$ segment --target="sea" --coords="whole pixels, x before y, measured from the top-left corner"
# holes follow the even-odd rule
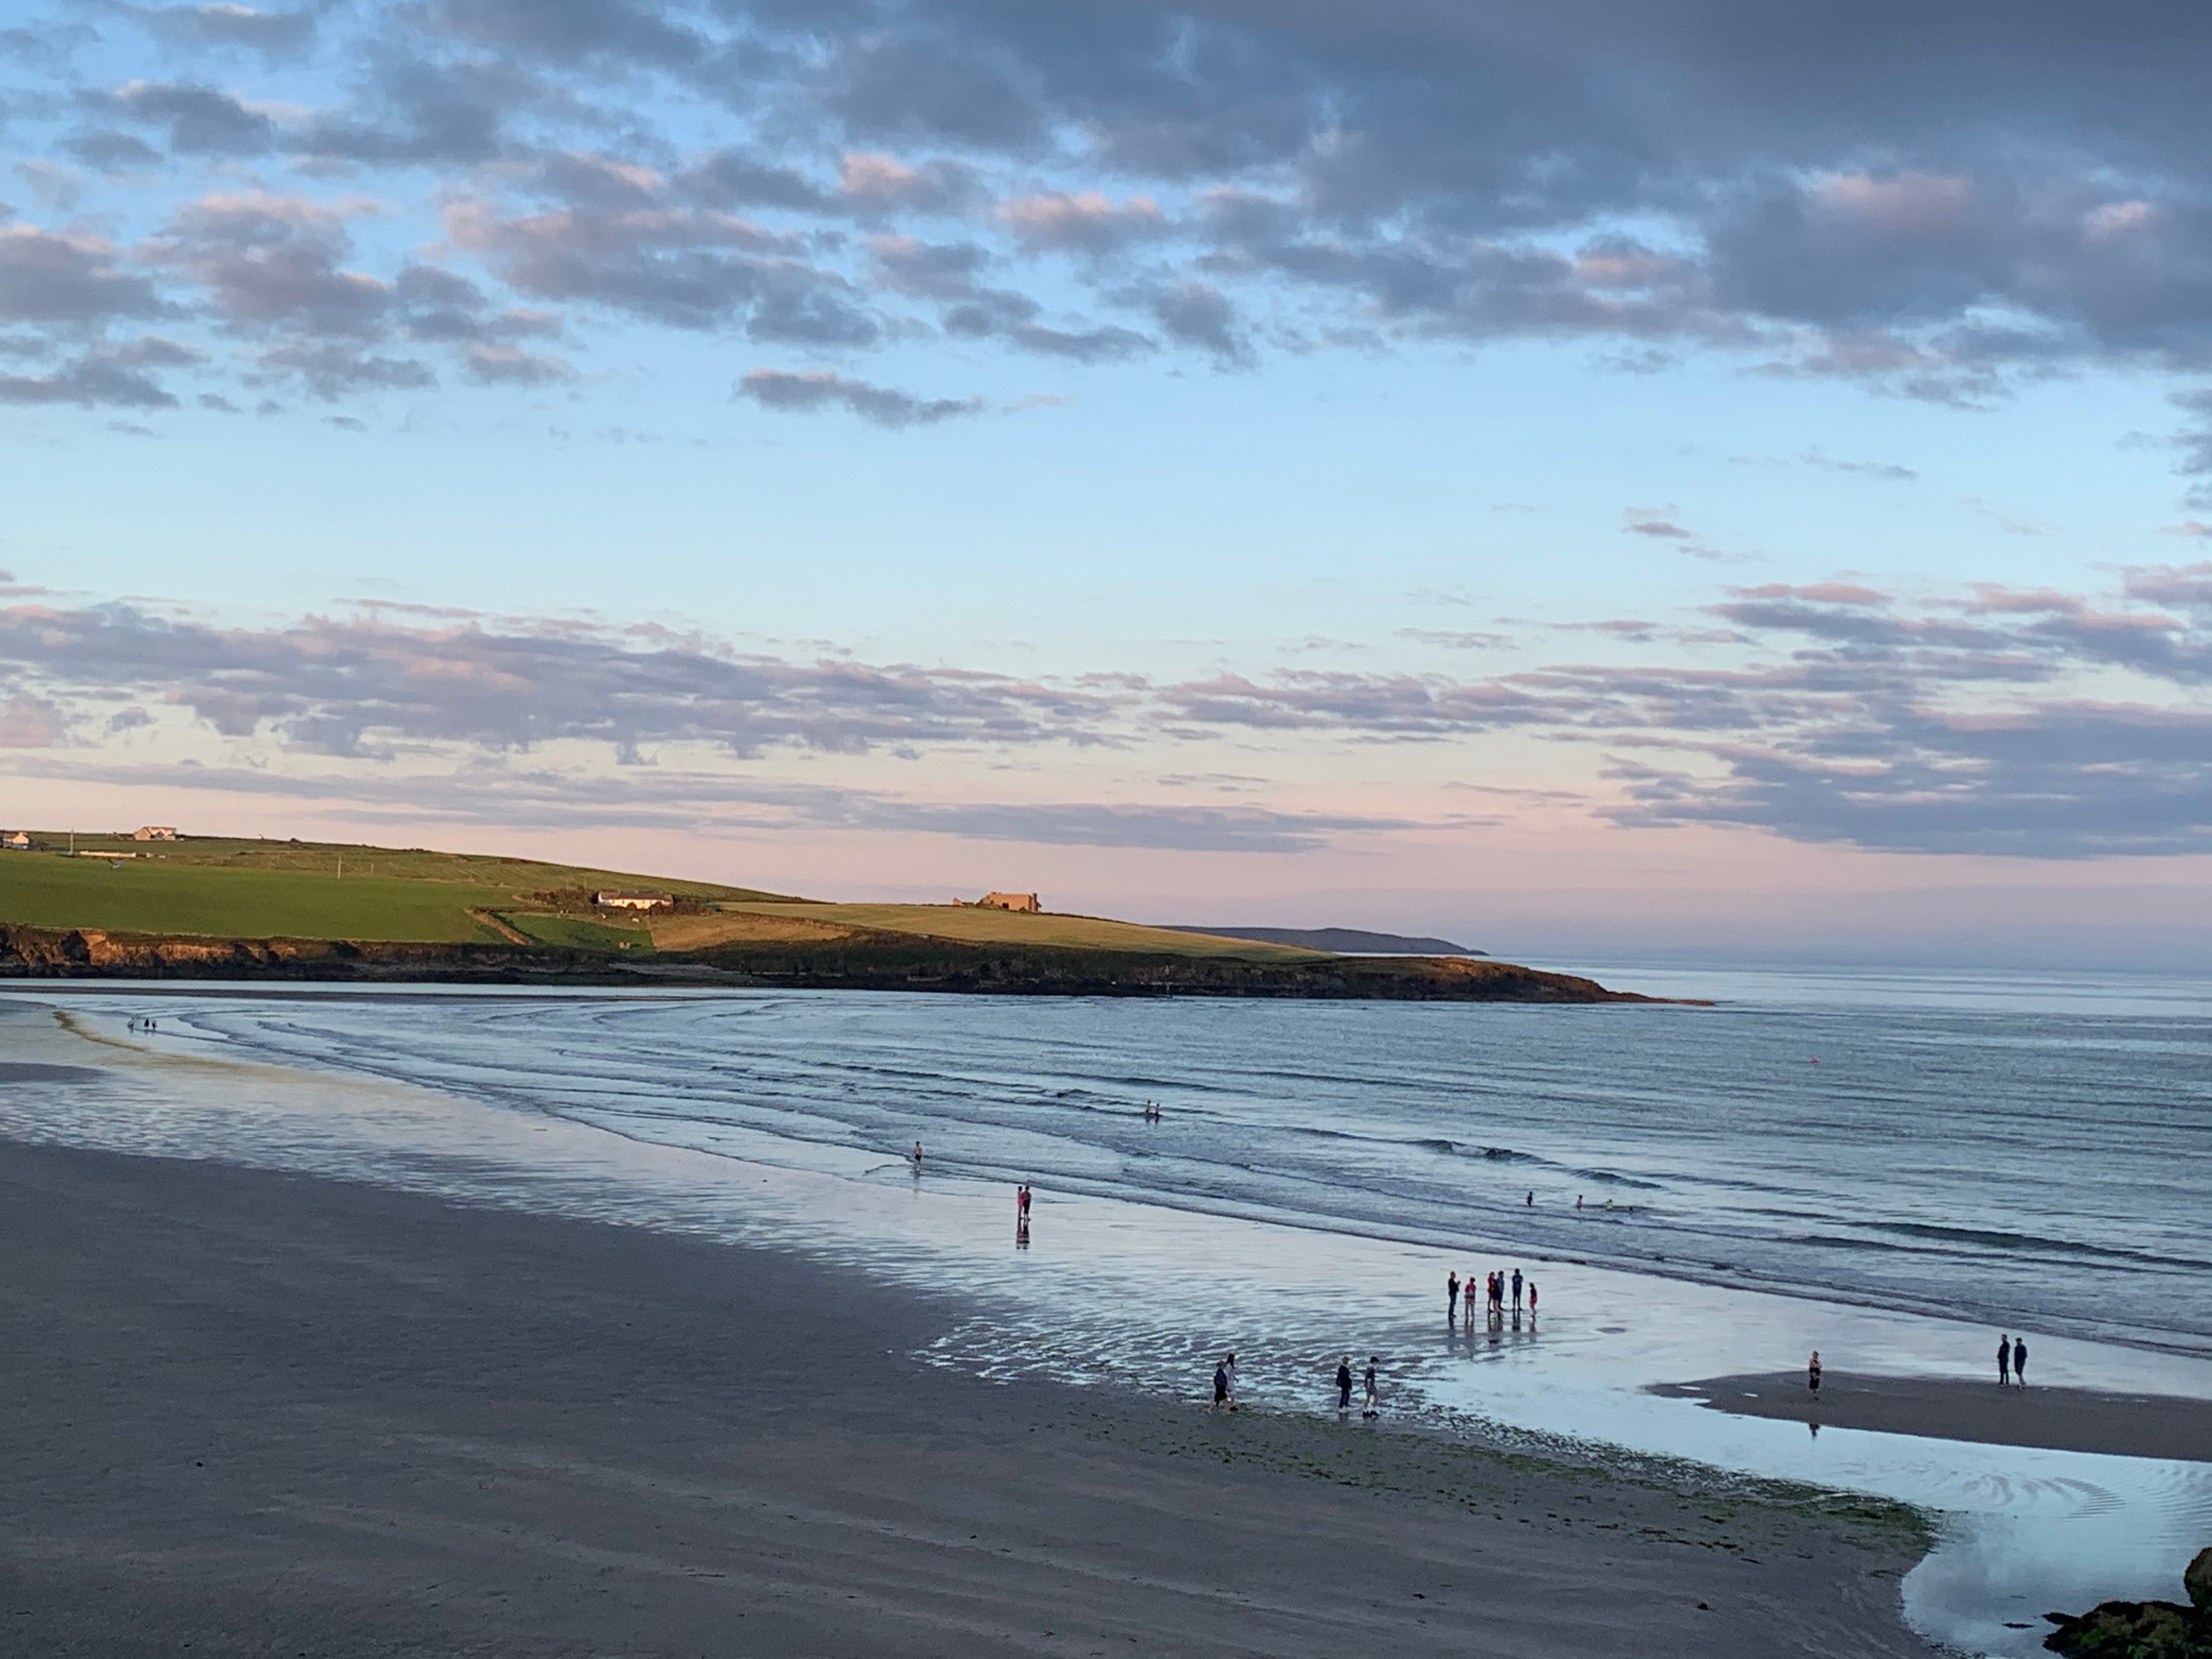
[[[1906,1584],[1907,1613],[1929,1636],[1966,1652],[2035,1653],[2045,1607],[2175,1591],[2181,1562],[2212,1537],[2212,1466],[1959,1444],[1742,1419],[1643,1392],[1649,1383],[1796,1368],[1816,1346],[1832,1369],[1982,1377],[1996,1329],[2030,1335],[2040,1381],[2212,1398],[2212,1245],[2202,1192],[2212,1151],[2212,980],[2145,975],[1620,963],[1576,964],[1612,986],[1712,1003],[1579,1006],[677,990],[635,993],[27,984],[0,987],[0,1042],[82,1075],[70,1086],[0,1088],[0,1134],[293,1168],[793,1249],[965,1300],[969,1314],[921,1358],[994,1377],[1035,1376],[1188,1396],[1227,1346],[1257,1395],[1304,1409],[1341,1349],[1382,1353],[1407,1417],[1880,1493],[1941,1512],[1944,1540]],[[1544,1322],[1477,1336],[1443,1327],[1443,1275],[1518,1267],[1541,1289]],[[1038,1194],[1029,1235],[1013,1235],[1016,1183]]]

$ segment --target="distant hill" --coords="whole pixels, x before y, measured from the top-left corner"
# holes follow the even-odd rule
[[[1161,924],[1164,931],[1204,934],[1293,946],[1342,954],[1483,957],[1486,953],[1438,938],[1407,936],[1348,928],[1293,929],[1290,928],[1222,927]]]
[[[511,858],[334,843],[216,838],[140,843],[130,836],[29,831],[30,850],[0,850],[0,978],[27,977],[744,987],[1066,995],[1291,997],[1564,1003],[1645,1001],[1583,978],[1484,960],[1447,941],[1346,930],[1158,928],[1102,917],[1002,911],[974,906],[820,902],[741,887]],[[607,890],[644,890],[668,901],[647,911],[614,910],[594,902]]]

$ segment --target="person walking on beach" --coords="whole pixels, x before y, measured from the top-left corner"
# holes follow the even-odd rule
[[[1376,1419],[1379,1414],[1379,1395],[1376,1370],[1378,1363],[1377,1358],[1371,1355],[1364,1375],[1364,1395],[1362,1417],[1368,1419]]]
[[[1347,1355],[1341,1358],[1334,1379],[1338,1392],[1338,1409],[1341,1416],[1350,1409],[1353,1378]]]
[[[1229,1370],[1230,1359],[1224,1356],[1224,1360],[1217,1364],[1212,1381],[1212,1397],[1209,1407],[1209,1414],[1222,1408],[1235,1409],[1231,1400]]]
[[[1024,1228],[1028,1224],[1031,1208],[1031,1190],[1028,1183],[1024,1182],[1018,1188],[1018,1223]]]
[[[1997,1364],[2001,1387],[2010,1382],[2011,1349],[2008,1334],[2001,1334],[1997,1352]]]
[[[2025,1386],[2025,1376],[2027,1359],[2027,1346],[2023,1337],[2015,1337],[2012,1349],[2012,1365],[2015,1383],[2020,1386]]]
[[[1537,1309],[1537,1289],[1532,1279],[1528,1282],[1528,1302],[1529,1316],[1532,1328],[1535,1318]]]
[[[1456,1324],[1461,1288],[1458,1276],[1455,1269],[1448,1276],[1448,1323]]]
[[[1520,1309],[1522,1301],[1523,1285],[1523,1278],[1520,1270],[1516,1268],[1512,1272],[1511,1281],[1514,1305],[1516,1311]]]
[[[1227,1356],[1225,1364],[1228,1382],[1228,1398],[1229,1408],[1232,1412],[1239,1408],[1239,1395],[1236,1354],[1232,1352]]]
[[[923,1162],[923,1151],[921,1143],[917,1139],[909,1156],[914,1173],[918,1176],[921,1172]]]
[[[1815,1396],[1819,1392],[1822,1374],[1822,1367],[1819,1351],[1814,1350],[1811,1355],[1808,1368],[1808,1391]]]

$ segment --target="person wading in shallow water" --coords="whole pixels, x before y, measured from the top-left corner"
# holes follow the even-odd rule
[[[1461,1290],[1458,1275],[1454,1270],[1448,1276],[1448,1323],[1455,1323]]]
[[[2001,1334],[1997,1352],[1997,1364],[2001,1387],[2010,1382],[2011,1349],[2008,1334]]]
[[[1808,1391],[1816,1396],[1821,1385],[1822,1366],[1819,1352],[1815,1350],[1812,1352],[1808,1368]]]
[[[1347,1355],[1341,1358],[1334,1379],[1338,1393],[1338,1409],[1340,1415],[1349,1410],[1353,1383],[1353,1377]]]
[[[2014,1338],[2012,1349],[2012,1364],[2015,1382],[2021,1386],[2025,1386],[2025,1375],[2027,1360],[2027,1346],[2023,1337]]]
[[[1371,1355],[1364,1375],[1364,1394],[1363,1418],[1371,1419],[1379,1416],[1379,1392],[1377,1380],[1378,1358]]]

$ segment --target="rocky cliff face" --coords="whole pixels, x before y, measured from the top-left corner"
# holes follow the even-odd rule
[[[634,959],[526,942],[452,945],[304,939],[228,939],[0,926],[0,976],[603,983],[684,982],[1018,994],[1146,995],[1587,1003],[1654,1000],[1609,990],[1590,980],[1483,959],[1338,957],[1276,962],[1047,946],[979,945],[917,935],[854,930],[830,938],[750,939]]]
[[[433,978],[446,971],[458,977],[476,977],[532,966],[557,972],[581,953],[549,950],[513,951],[477,945],[416,945],[286,939],[241,939],[130,934],[92,929],[51,930],[0,924],[0,975],[39,977],[363,977],[393,973]]]

